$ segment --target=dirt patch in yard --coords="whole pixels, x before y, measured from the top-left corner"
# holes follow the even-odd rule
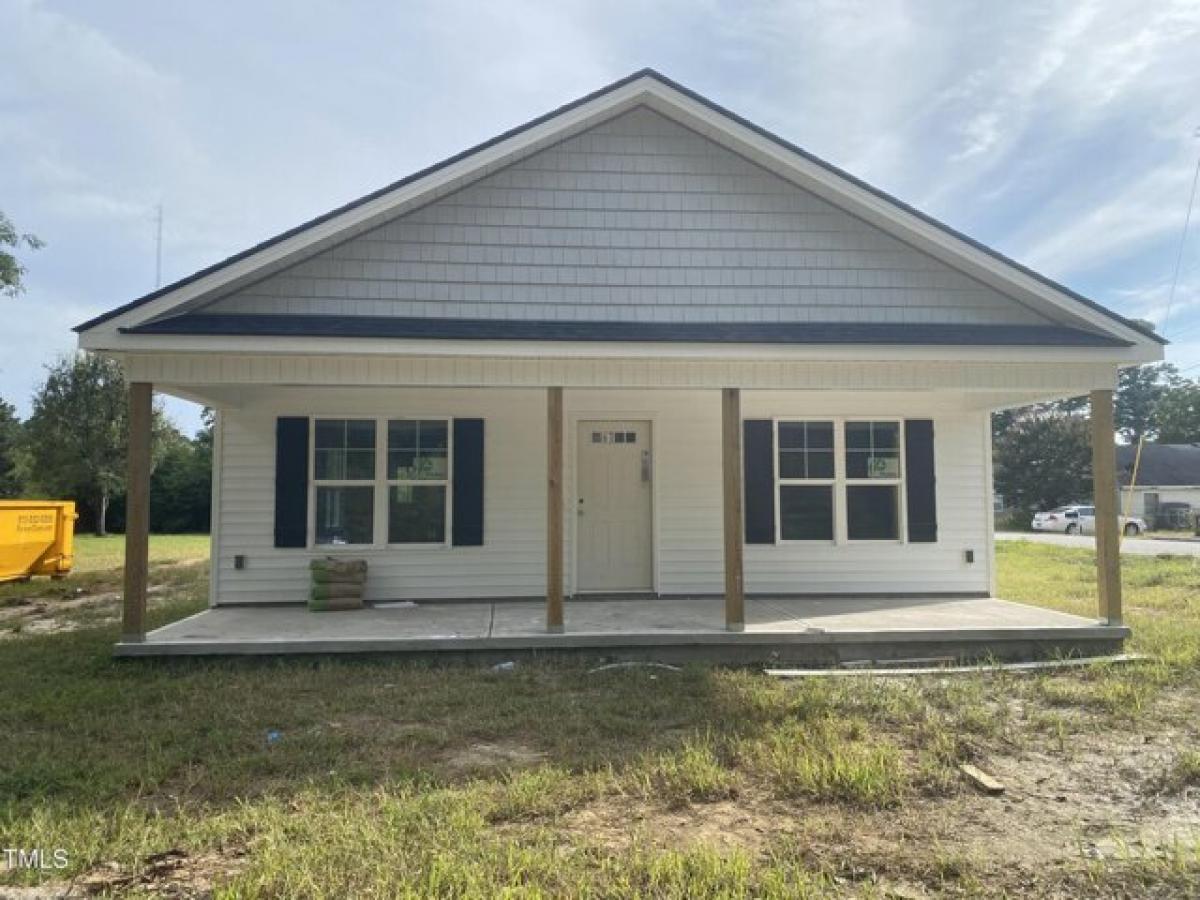
[[[88,896],[135,891],[152,896],[168,898],[185,898],[210,897],[216,886],[229,881],[244,868],[246,852],[241,846],[194,855],[175,849],[155,854],[147,858],[139,872],[125,873],[114,865],[94,870],[76,881]]]
[[[618,851],[642,844],[665,849],[699,845],[745,852],[761,860],[781,852],[797,855],[809,868],[828,873],[840,883],[868,882],[884,896],[912,897],[942,895],[950,884],[967,878],[987,880],[988,893],[1046,897],[1075,896],[1090,867],[1125,869],[1139,861],[1169,859],[1176,849],[1200,847],[1200,791],[1162,792],[1158,787],[1181,747],[1194,745],[1195,735],[1167,730],[1148,737],[1099,728],[1069,737],[1066,754],[1039,745],[980,755],[977,765],[1005,785],[1002,795],[983,795],[965,778],[942,796],[912,795],[894,808],[866,809],[847,804],[775,798],[766,784],[743,785],[734,799],[673,809],[634,797],[609,795],[567,813],[555,824],[566,835]]]
[[[0,603],[0,641],[22,634],[49,634],[73,631],[86,627],[110,624],[119,620],[121,596],[119,571],[96,578],[86,574],[81,577],[82,585],[70,578],[60,581],[34,580],[24,584],[6,586],[6,592]],[[151,604],[170,596],[180,584],[201,574],[198,568],[206,564],[205,559],[154,565],[153,577],[160,582],[149,587],[147,593]]]
[[[545,761],[547,757],[545,753],[525,745],[511,742],[485,742],[473,743],[464,748],[447,753],[443,758],[448,768],[459,773],[476,773],[489,770],[530,768],[538,765]]]
[[[140,896],[167,898],[210,898],[216,888],[239,874],[246,865],[247,851],[241,845],[202,853],[190,854],[180,849],[173,849],[151,855],[145,859],[137,870],[129,872],[113,861],[99,866],[68,881],[50,882],[34,887],[0,887],[0,900],[46,900],[50,898],[70,900],[100,896],[118,896],[133,892]]]
[[[797,833],[804,825],[785,804],[776,802],[760,792],[744,792],[739,798],[670,809],[654,807],[638,799],[626,797],[608,797],[565,815],[559,823],[564,831],[610,849],[623,851],[636,845],[675,849],[704,844],[724,850],[738,849],[760,854],[780,835]]]
[[[58,633],[116,620],[120,593],[106,591],[95,593],[84,592],[58,598],[41,598],[17,601],[11,605],[0,608],[0,640],[15,637],[19,634],[41,634]]]

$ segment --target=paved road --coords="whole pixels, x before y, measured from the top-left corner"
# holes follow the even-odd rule
[[[1122,554],[1153,555],[1200,556],[1200,541],[1168,540],[1141,538],[1128,538],[1121,541]],[[1087,548],[1094,548],[1094,536],[1090,535],[1081,536],[1050,533],[996,532],[996,540],[1022,540],[1068,547]]]

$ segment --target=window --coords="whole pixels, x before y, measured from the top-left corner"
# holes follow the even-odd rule
[[[847,485],[847,535],[850,540],[898,540],[898,517],[897,488],[893,486],[867,485]]]
[[[368,419],[317,420],[314,430],[314,476],[316,499],[315,543],[325,545],[370,544],[374,538],[374,485],[376,461],[376,422]]]
[[[446,420],[393,420],[388,423],[387,477],[388,481],[388,544],[441,543],[445,541],[448,485],[449,428]]]
[[[845,423],[846,532],[848,540],[900,540],[899,495],[901,479],[900,423],[896,421],[853,421]]]
[[[864,421],[860,422],[849,422],[845,423],[846,479],[875,479],[900,478],[899,422],[892,421],[886,422]]]
[[[617,443],[622,443],[633,444],[637,442],[637,436],[636,432],[623,431],[593,431],[591,434],[591,442],[596,444]]]
[[[782,541],[896,541],[902,538],[901,495],[903,484],[902,424],[898,420],[847,421],[816,420],[812,421],[779,421],[776,425],[778,539]]]
[[[451,448],[449,419],[316,419],[313,432],[314,545],[443,544],[447,541],[450,498],[450,462]]]
[[[779,535],[783,541],[832,541],[834,537],[833,495],[835,482],[834,426],[831,421],[778,422],[777,430],[779,494]]]
[[[779,457],[780,478],[815,479],[833,479],[835,475],[834,458],[833,423],[826,421],[811,422],[781,422],[778,427]]]

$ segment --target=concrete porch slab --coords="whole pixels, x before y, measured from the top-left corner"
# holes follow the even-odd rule
[[[747,598],[745,632],[725,631],[721,597],[567,600],[565,634],[546,633],[544,604],[538,601],[426,603],[375,607],[356,611],[314,613],[296,606],[216,607],[150,632],[143,642],[121,642],[114,650],[117,656],[238,655],[317,653],[399,653],[441,658],[458,657],[478,659],[568,653],[617,658],[690,660],[748,664],[761,662],[830,665],[849,661],[927,658],[981,659],[1032,659],[1066,655],[1097,655],[1118,651],[1129,630],[1055,611],[986,597],[821,597],[776,596]]]

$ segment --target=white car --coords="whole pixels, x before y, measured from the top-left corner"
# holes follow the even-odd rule
[[[1048,512],[1037,512],[1030,525],[1034,531],[1045,532],[1056,532],[1068,534],[1095,534],[1095,506],[1072,505],[1058,507]],[[1139,517],[1118,516],[1118,520],[1126,536],[1135,536],[1147,530],[1147,523]]]

